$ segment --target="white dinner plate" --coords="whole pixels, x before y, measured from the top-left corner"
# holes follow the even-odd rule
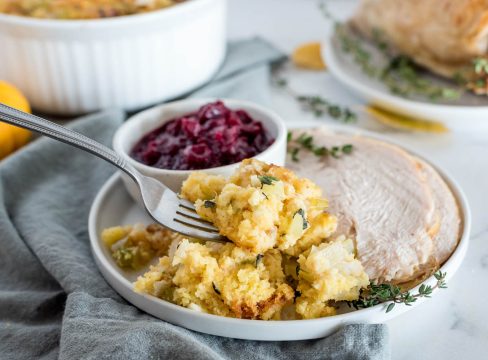
[[[266,321],[229,318],[203,313],[185,308],[152,296],[135,293],[132,288],[132,283],[143,270],[138,273],[131,271],[124,271],[117,266],[100,237],[102,230],[109,227],[140,222],[147,224],[151,223],[151,219],[131,198],[124,186],[120,174],[118,173],[110,178],[101,189],[95,199],[90,212],[89,221],[89,232],[92,250],[96,263],[107,282],[124,298],[130,303],[142,310],[165,321],[193,330],[209,334],[240,339],[272,341],[299,340],[318,338],[329,335],[345,324],[358,323],[382,323],[418,306],[428,299],[420,298],[411,306],[397,305],[391,312],[387,313],[385,304],[324,318],[305,320]],[[435,167],[450,187],[458,201],[462,215],[464,226],[461,239],[456,249],[446,263],[441,267],[441,271],[447,272],[447,282],[452,277],[459,267],[467,251],[471,218],[467,201],[462,191],[452,178],[436,166],[419,155],[407,150]],[[368,136],[385,141],[392,142],[382,137],[368,133]],[[434,285],[436,281],[433,276],[423,283]],[[346,131],[350,134],[367,134],[364,132]],[[432,295],[437,295],[437,288]]]
[[[324,41],[322,48],[322,55],[329,71],[333,77],[361,98],[371,103],[389,110],[423,119],[442,122],[452,130],[469,131],[488,131],[488,97],[475,95],[469,92],[463,92],[459,99],[433,101],[425,97],[419,96],[414,96],[407,98],[391,93],[385,84],[378,79],[369,77],[354,60],[353,56],[343,50],[336,31]],[[382,67],[388,60],[376,47],[366,41],[361,40],[364,47],[371,55],[372,63]],[[432,75],[424,74],[423,76],[433,83],[440,86],[455,87],[453,83]],[[359,37],[351,32],[351,36]]]

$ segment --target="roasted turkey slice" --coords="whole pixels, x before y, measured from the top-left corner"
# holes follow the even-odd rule
[[[433,242],[434,250],[431,257],[432,267],[437,267],[446,261],[455,249],[459,241],[462,228],[461,216],[458,204],[453,194],[448,186],[435,169],[430,165],[419,159],[416,159],[419,165],[421,171],[427,179],[428,184],[432,190],[436,212],[439,221],[439,225],[435,235],[433,237]]]
[[[421,277],[434,261],[441,262],[449,255],[458,239],[458,232],[455,226],[447,225],[451,221],[459,221],[459,214],[455,201],[442,202],[441,198],[452,194],[443,181],[435,171],[397,146],[359,136],[336,135],[323,128],[308,131],[316,146],[325,146],[329,148],[346,144],[353,144],[353,153],[335,158],[329,155],[319,158],[311,152],[303,149],[298,154],[299,161],[295,162],[289,159],[287,166],[301,176],[308,177],[322,188],[330,203],[329,211],[337,216],[339,220],[337,235],[346,235],[355,238],[358,257],[371,279],[380,282],[390,281],[400,283]],[[453,230],[457,235],[449,237],[448,244],[440,246],[441,238]],[[292,138],[296,138],[304,131],[297,131]],[[291,141],[290,147],[300,146]],[[450,220],[446,220],[445,216],[450,216]]]
[[[351,22],[354,28],[365,37],[373,38],[375,34],[381,33],[383,38],[398,51],[412,58],[415,62],[440,75],[451,78],[464,71],[467,67],[471,67],[473,59],[486,56],[488,52],[488,0],[362,0]]]

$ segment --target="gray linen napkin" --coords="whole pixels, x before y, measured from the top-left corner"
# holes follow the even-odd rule
[[[288,342],[263,342],[228,339],[190,331],[146,315],[119,297],[98,272],[91,255],[87,230],[88,211],[95,195],[105,180],[114,172],[114,168],[99,159],[61,143],[48,139],[42,138],[0,163],[0,359],[99,359],[304,359],[389,359],[388,331],[385,325],[348,325],[327,338],[310,341]],[[212,83],[197,91],[194,96],[217,96],[242,97],[266,103],[268,67],[270,62],[281,58],[281,54],[260,39],[231,44],[228,59]],[[113,133],[126,116],[123,112],[113,110],[82,118],[72,124],[72,128],[106,144],[110,144]]]

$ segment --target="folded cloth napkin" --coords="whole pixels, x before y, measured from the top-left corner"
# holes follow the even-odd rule
[[[149,316],[126,302],[106,283],[98,271],[91,255],[87,230],[87,219],[90,206],[98,190],[115,169],[101,160],[59,142],[43,137],[2,162],[0,168],[0,357],[4,359],[177,359],[272,359],[389,359],[388,333],[385,325],[348,325],[327,338],[310,341],[286,342],[263,342],[229,339],[193,332]],[[230,44],[227,61],[212,83],[197,91],[193,96],[227,96],[247,98],[266,103],[270,62],[280,59],[282,55],[261,39]],[[104,144],[110,144],[113,133],[124,119],[125,113],[113,110],[82,118],[71,124],[72,128]]]

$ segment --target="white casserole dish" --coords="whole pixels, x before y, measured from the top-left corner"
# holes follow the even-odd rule
[[[8,81],[19,87],[29,99],[34,109],[51,114],[74,115],[111,107],[118,107],[133,110],[181,95],[205,83],[217,70],[224,58],[226,47],[226,0],[188,0],[172,7],[146,13],[119,17],[88,20],[61,20],[39,19],[0,14],[0,79]]]

